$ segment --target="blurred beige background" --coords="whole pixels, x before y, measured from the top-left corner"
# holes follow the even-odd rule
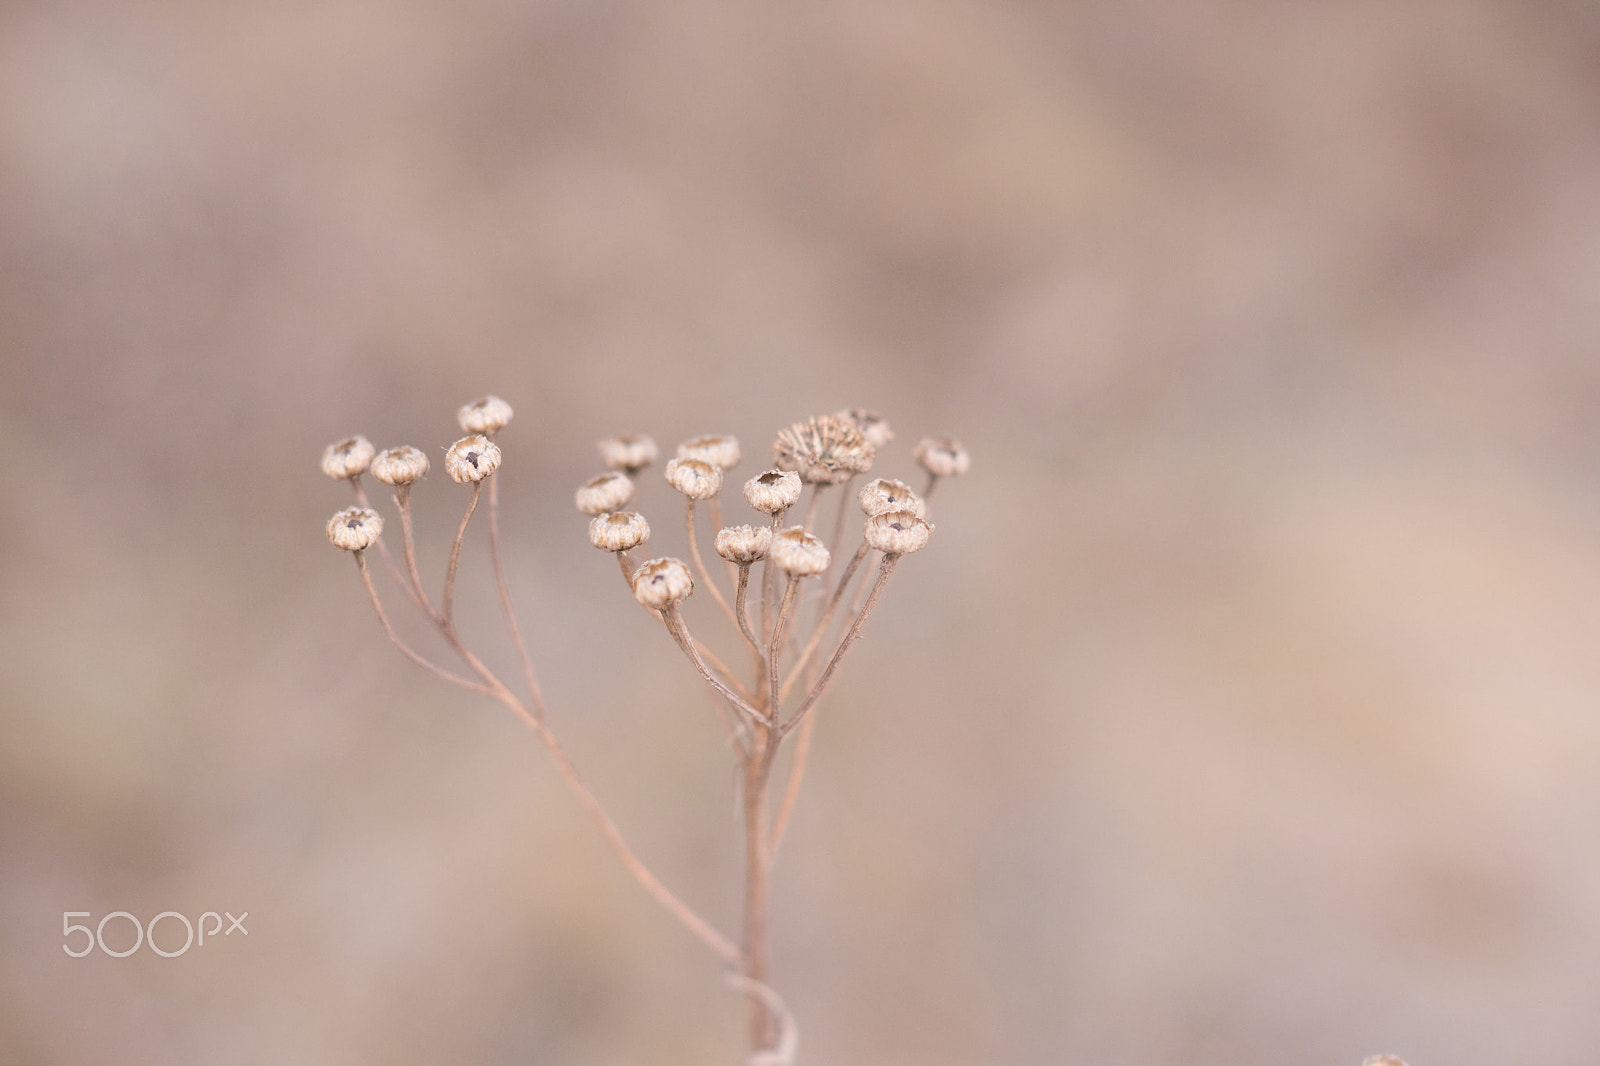
[[[397,1063],[704,1064],[736,1061],[741,1013],[708,958],[626,879],[536,744],[505,712],[426,678],[393,653],[321,525],[347,494],[316,472],[321,447],[347,432],[438,449],[453,439],[455,405],[490,390],[517,405],[503,477],[510,574],[561,735],[644,855],[726,929],[735,925],[738,866],[729,765],[688,668],[586,542],[570,490],[599,468],[592,440],[612,431],[739,434],[753,474],[780,425],[849,404],[880,408],[900,434],[876,469],[903,474],[918,435],[953,432],[975,455],[971,475],[939,489],[931,547],[905,563],[825,710],[803,802],[778,871],[776,980],[802,1021],[802,1064],[1353,1064],[1384,1050],[1422,1066],[1591,1063],[1600,1041],[1600,208],[1600,14],[1581,2],[841,3],[782,5],[587,3],[18,3],[0,8],[0,563],[0,1062],[36,1064]],[[60,913],[249,911],[248,930],[176,957],[65,957]],[[436,575],[462,493],[436,472],[420,493],[425,562]],[[479,555],[464,575],[465,626],[509,665]],[[662,551],[682,551],[664,485],[643,492]]]

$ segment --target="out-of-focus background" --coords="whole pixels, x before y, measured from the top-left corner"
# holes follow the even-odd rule
[[[676,3],[20,3],[0,8],[0,793],[0,1061],[31,1064],[400,1063],[700,1064],[737,1061],[741,1009],[710,960],[625,877],[533,738],[503,710],[423,676],[389,648],[323,523],[350,495],[316,469],[323,445],[351,432],[429,448],[436,472],[418,492],[424,564],[436,581],[464,495],[440,470],[458,403],[494,391],[517,406],[502,471],[509,574],[561,736],[646,858],[725,929],[736,925],[739,860],[730,765],[689,668],[588,543],[570,492],[600,468],[592,441],[610,432],[738,434],[754,474],[780,425],[849,405],[881,409],[899,434],[875,470],[909,476],[919,435],[953,433],[973,452],[972,473],[939,488],[929,549],[905,561],[822,713],[807,786],[777,872],[775,981],[801,1020],[802,1062],[839,1064],[1327,1064],[1393,1050],[1416,1066],[1592,1063],[1600,1035],[1600,67],[1600,14],[1577,0],[1335,3]],[[65,913],[249,912],[246,928],[183,954],[66,957]],[[478,540],[461,587],[465,629],[499,667],[511,667]],[[661,552],[683,552],[673,499],[654,473],[641,492]]]

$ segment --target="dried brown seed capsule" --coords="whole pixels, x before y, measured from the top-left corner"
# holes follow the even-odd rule
[[[743,487],[743,493],[748,502],[757,510],[767,514],[777,514],[791,506],[799,499],[803,487],[799,476],[792,471],[770,470],[748,480]]]
[[[882,448],[894,439],[894,433],[882,415],[875,411],[861,408],[850,408],[836,412],[836,417],[845,419],[853,423],[875,450]]]
[[[419,480],[428,473],[430,464],[426,454],[413,446],[399,446],[383,450],[373,460],[370,467],[372,475],[379,481],[394,486],[407,485]]]
[[[730,435],[705,435],[692,438],[680,444],[677,450],[677,458],[693,458],[705,461],[723,470],[727,470],[737,465],[741,457],[741,450],[738,440]]]
[[[577,490],[575,497],[577,507],[583,514],[598,515],[616,510],[626,505],[634,496],[634,485],[626,475],[619,472],[612,472],[592,479]]]
[[[459,425],[464,432],[471,434],[491,434],[503,428],[511,421],[514,413],[512,408],[505,400],[493,395],[487,395],[460,407],[457,414]]]
[[[914,450],[914,456],[923,467],[936,477],[949,477],[959,475],[967,471],[970,465],[970,457],[960,442],[952,438],[923,438]]]
[[[748,565],[766,557],[771,541],[771,527],[753,527],[748,524],[720,529],[715,536],[715,549],[718,555],[731,562],[742,565]]]
[[[875,479],[864,486],[859,495],[859,499],[863,512],[869,517],[888,511],[906,510],[915,513],[920,518],[926,518],[927,512],[926,504],[906,483],[893,479]]]
[[[598,549],[614,552],[627,551],[647,541],[650,534],[649,527],[643,515],[632,512],[617,512],[597,515],[590,523],[589,532],[591,543]]]
[[[648,435],[619,434],[598,441],[597,446],[603,460],[609,468],[622,471],[632,477],[651,464],[657,458],[657,445]]]
[[[632,581],[635,600],[647,608],[659,609],[679,603],[690,595],[694,586],[689,567],[680,560],[673,558],[660,558],[645,563],[634,573]]]
[[[819,574],[827,569],[830,561],[830,553],[821,540],[800,525],[784,530],[772,537],[768,553],[772,563],[785,573],[798,578]]]
[[[383,525],[381,516],[371,508],[356,506],[339,511],[327,523],[326,530],[329,540],[341,550],[355,552],[362,551],[378,541]]]
[[[446,471],[456,483],[476,483],[493,474],[501,464],[502,456],[500,448],[486,437],[480,434],[463,438],[451,446],[446,455]]]
[[[324,451],[321,462],[322,473],[331,478],[340,479],[356,477],[367,470],[375,454],[374,446],[363,436],[355,435],[328,446]]]
[[[794,425],[780,432],[774,447],[775,465],[780,469],[794,471],[806,483],[834,484],[871,469],[874,448],[851,420],[834,415],[824,415]]]
[[[666,479],[675,489],[694,500],[707,499],[717,494],[722,485],[722,470],[716,466],[701,459],[675,459],[667,463],[665,470]]]
[[[866,523],[864,534],[867,546],[887,554],[902,555],[917,551],[926,545],[933,527],[911,510],[883,512],[872,517]]]

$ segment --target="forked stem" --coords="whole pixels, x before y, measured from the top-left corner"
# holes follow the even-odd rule
[[[790,719],[780,729],[780,734],[785,736],[807,715],[828,685],[842,658],[858,638],[862,628],[873,609],[888,579],[899,559],[900,554],[885,554],[879,568],[879,572],[865,603],[830,660],[822,675]]]

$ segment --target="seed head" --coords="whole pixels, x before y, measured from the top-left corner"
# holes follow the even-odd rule
[[[334,545],[344,551],[359,552],[371,546],[378,541],[383,525],[381,516],[371,508],[355,506],[340,511],[331,517],[326,526],[327,536]]]
[[[801,478],[793,471],[769,470],[748,480],[743,487],[744,496],[755,509],[767,514],[777,514],[792,506],[800,497],[802,490]]]
[[[785,573],[795,577],[804,577],[819,574],[827,569],[830,561],[830,553],[821,540],[801,526],[794,526],[778,533],[772,537],[769,549],[770,560]]]
[[[796,472],[803,482],[820,484],[835,484],[870,469],[874,453],[873,446],[851,420],[835,415],[823,415],[794,425],[780,432],[774,447],[775,466]]]
[[[577,507],[581,512],[590,515],[598,515],[616,510],[626,505],[634,496],[634,485],[627,475],[616,471],[593,478],[577,490],[575,498]]]
[[[882,415],[876,411],[859,408],[850,408],[836,412],[836,417],[848,420],[853,423],[875,450],[881,449],[894,439],[894,433]]]
[[[912,510],[896,511],[885,511],[868,519],[863,533],[868,546],[885,554],[902,555],[917,551],[925,546],[934,528]]]
[[[767,555],[772,537],[770,526],[753,527],[748,524],[720,529],[715,536],[715,549],[718,555],[731,562],[744,566],[758,561]]]
[[[590,523],[589,532],[591,543],[598,549],[614,552],[627,551],[647,541],[650,534],[648,525],[643,515],[632,512],[617,512],[597,515]]]
[[[635,599],[643,606],[653,609],[659,609],[680,603],[690,595],[694,587],[689,567],[680,560],[673,558],[660,558],[644,563],[634,574],[632,580]]]
[[[457,413],[458,423],[463,431],[469,434],[492,434],[507,425],[513,417],[513,409],[505,400],[493,395],[487,395],[462,406]]]
[[[665,470],[666,479],[673,487],[692,500],[707,499],[719,493],[722,483],[722,472],[720,468],[704,460],[691,458],[675,458],[667,463]]]
[[[394,486],[407,485],[419,480],[429,471],[430,463],[425,453],[413,446],[400,446],[387,449],[377,455],[371,463],[371,472],[378,481]]]
[[[681,459],[692,458],[703,460],[723,470],[728,470],[737,465],[741,457],[741,450],[738,440],[730,435],[705,435],[692,438],[680,444],[677,450],[677,457]]]
[[[447,474],[458,483],[477,483],[494,473],[501,463],[502,455],[500,448],[483,435],[477,434],[459,440],[449,448],[445,459]]]
[[[634,476],[641,470],[650,465],[657,457],[657,445],[648,435],[620,434],[598,440],[597,445],[603,461],[610,468]]]
[[[970,457],[960,442],[952,438],[923,438],[914,450],[914,456],[923,467],[936,477],[947,477],[956,476],[966,472],[970,465]]]
[[[927,510],[925,502],[905,483],[895,479],[875,479],[864,486],[859,495],[859,499],[863,512],[869,517],[888,511],[911,511],[920,518],[926,518]]]
[[[367,470],[373,459],[376,450],[370,441],[361,435],[355,435],[328,446],[322,456],[321,469],[326,476],[336,479],[355,478]]]

